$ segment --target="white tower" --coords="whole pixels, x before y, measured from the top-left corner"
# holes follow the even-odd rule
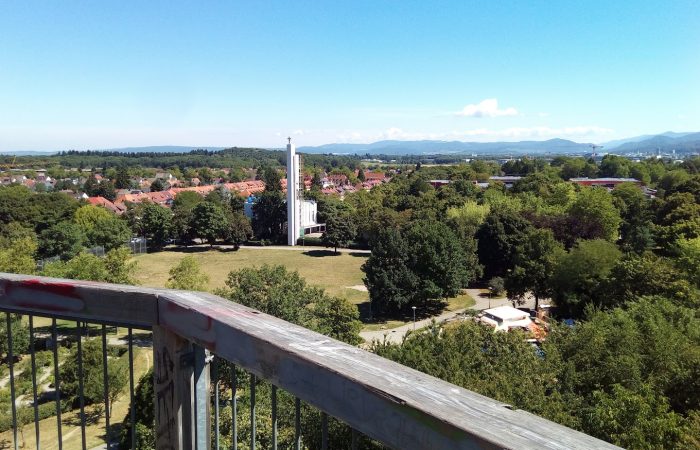
[[[299,155],[296,154],[294,144],[291,144],[291,138],[288,138],[287,153],[287,201],[288,235],[288,245],[292,246],[296,245],[297,240],[300,236],[301,228],[300,205],[301,200],[300,195],[300,164]]]

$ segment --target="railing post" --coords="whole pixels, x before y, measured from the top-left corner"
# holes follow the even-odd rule
[[[155,415],[156,423],[155,429],[156,439],[156,449],[181,450],[195,449],[200,450],[209,450],[210,442],[209,395],[209,366],[205,358],[204,350],[162,327],[154,324],[153,331]],[[202,395],[206,391],[207,395]]]

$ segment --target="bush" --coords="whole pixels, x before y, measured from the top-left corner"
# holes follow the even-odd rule
[[[505,289],[504,279],[501,277],[494,277],[489,280],[488,285],[493,295],[499,296],[504,293]]]

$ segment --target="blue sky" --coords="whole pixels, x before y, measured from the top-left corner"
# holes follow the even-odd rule
[[[291,134],[299,146],[338,142],[370,142],[382,139],[429,139],[479,141],[567,138],[585,142],[598,142],[633,135],[668,131],[700,131],[700,1],[648,1],[376,1],[355,0],[351,2],[267,2],[8,1],[0,2],[0,150],[51,150],[156,145],[247,146],[280,147]]]

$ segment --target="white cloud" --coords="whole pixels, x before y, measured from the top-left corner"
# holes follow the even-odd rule
[[[292,132],[293,135],[302,136],[305,134],[304,130],[299,129]]]
[[[498,100],[494,98],[495,99],[486,99],[477,104],[470,104],[465,106],[462,110],[455,113],[458,116],[482,118],[484,117],[488,117],[495,118],[493,117],[515,116],[519,114],[515,108],[511,107],[503,109],[499,109],[498,104]]]

